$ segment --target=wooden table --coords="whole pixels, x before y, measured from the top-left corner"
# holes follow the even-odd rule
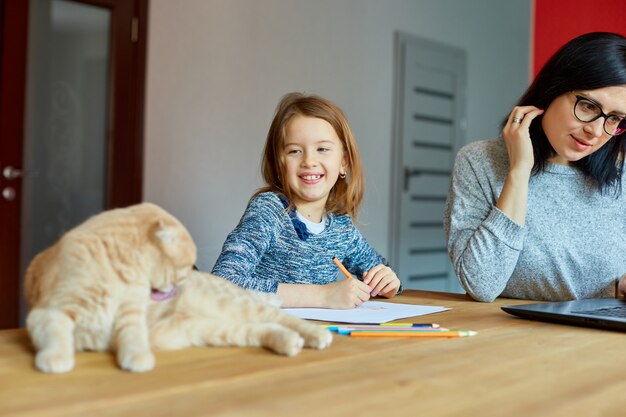
[[[357,339],[336,335],[332,347],[323,351],[306,350],[296,357],[282,357],[260,348],[199,348],[157,353],[156,370],[142,374],[132,374],[118,370],[112,355],[103,353],[79,353],[74,371],[60,375],[42,374],[33,368],[33,350],[24,329],[0,331],[0,416],[297,416],[522,416],[624,416],[626,385],[622,361],[626,347],[626,334],[613,332],[528,321],[510,316],[500,310],[500,306],[523,301],[502,299],[490,304],[474,302],[464,295],[407,290],[396,302],[446,306],[452,310],[425,317],[446,327],[477,330],[478,336],[452,339]]]

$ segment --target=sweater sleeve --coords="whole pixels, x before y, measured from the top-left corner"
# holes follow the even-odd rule
[[[490,155],[483,153],[476,158],[469,158],[470,152],[461,150],[457,156],[455,163],[444,214],[444,226],[446,234],[448,251],[454,270],[462,285],[471,297],[478,301],[491,302],[502,293],[515,268],[523,245],[525,230],[494,206],[500,190],[493,186],[498,181],[495,172],[477,164],[487,164]]]
[[[386,266],[390,266],[387,260],[383,257],[374,249],[370,245],[357,228],[352,225],[352,234],[349,246],[351,250],[347,255],[345,260],[343,262],[347,269],[361,280],[363,279],[363,274],[375,266],[381,264]],[[396,294],[397,295],[401,294],[403,289],[401,284]]]
[[[374,250],[356,227],[352,227],[352,237],[349,246],[350,250],[343,262],[344,266],[352,273],[356,275],[359,279],[363,280],[363,274],[378,264],[388,265],[387,261]]]
[[[348,246],[349,250],[343,262],[345,267],[352,273],[362,280],[364,273],[373,267],[379,264],[383,264],[388,266],[388,262],[372,248],[356,227],[352,226],[351,231],[350,242]]]
[[[280,211],[282,207],[278,201],[274,204],[269,195],[259,195],[251,201],[236,228],[228,235],[221,252],[212,270],[213,274],[220,276],[242,287],[264,292],[277,292],[279,279],[269,278],[260,279],[253,275],[263,255],[269,250],[277,235],[280,223]]]

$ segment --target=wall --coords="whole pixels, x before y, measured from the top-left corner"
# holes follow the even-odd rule
[[[468,51],[468,140],[492,138],[498,135],[498,124],[527,86],[529,70],[529,38],[531,5],[529,0],[412,0],[186,0],[182,2],[151,0],[149,21],[144,199],[160,204],[175,214],[187,225],[199,246],[199,267],[211,269],[227,234],[237,223],[251,194],[261,185],[259,171],[261,150],[278,99],[286,92],[297,91],[320,94],[334,101],[345,110],[358,140],[366,170],[367,190],[360,217],[362,232],[382,254],[387,256],[389,231],[394,55],[393,34],[398,30],[463,48]]]
[[[535,0],[533,48],[534,52],[533,59],[533,73],[537,74],[549,58],[563,45],[571,39],[582,34],[595,31],[605,31],[614,32],[626,36],[626,2],[622,0],[596,0],[592,2],[585,0]]]

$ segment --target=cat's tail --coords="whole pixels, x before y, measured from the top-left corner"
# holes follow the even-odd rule
[[[61,373],[70,371],[74,366],[74,341],[73,334],[75,323],[70,317],[58,310],[43,308],[36,308],[31,310],[27,317],[27,328],[33,344],[37,351],[35,361],[35,365],[41,372],[56,373]]]

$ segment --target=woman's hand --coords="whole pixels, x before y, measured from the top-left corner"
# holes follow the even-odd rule
[[[534,163],[534,153],[529,131],[530,123],[544,111],[533,106],[520,106],[513,109],[506,124],[503,129],[502,135],[505,142],[509,159],[509,172],[495,206],[517,224],[524,227],[527,208],[528,190],[528,183]]]
[[[375,266],[368,271],[364,273],[363,278],[364,282],[372,288],[370,295],[374,297],[378,295],[388,298],[395,296],[400,287],[400,280],[392,269],[382,264],[380,264]]]
[[[534,156],[532,143],[530,137],[529,128],[532,121],[544,112],[543,110],[533,106],[519,106],[512,109],[507,122],[502,131],[502,135],[505,142],[510,164],[510,171],[519,171],[530,174],[534,164]]]

